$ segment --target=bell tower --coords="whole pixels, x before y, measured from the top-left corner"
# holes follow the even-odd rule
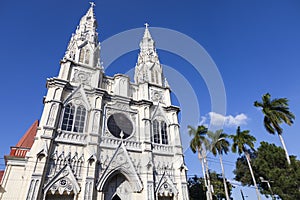
[[[100,42],[98,41],[97,24],[94,12],[94,8],[95,4],[91,2],[91,6],[85,15],[81,18],[80,22],[75,31],[72,35],[63,58],[61,61],[61,67],[60,72],[58,78],[65,80],[74,82],[95,88],[100,87],[103,73],[103,68],[100,63]]]
[[[138,84],[147,82],[153,84],[161,86],[164,86],[164,79],[162,67],[159,61],[157,52],[156,51],[155,44],[154,40],[153,40],[148,28],[149,24],[145,23],[145,28],[144,35],[140,43],[140,52],[138,56],[138,60],[135,69],[135,74],[134,78],[136,83]]]

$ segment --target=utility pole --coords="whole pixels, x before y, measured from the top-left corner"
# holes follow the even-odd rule
[[[240,189],[241,195],[243,200],[245,200],[245,197],[243,193],[242,189]]]
[[[271,193],[271,198],[274,200],[275,199],[274,196],[273,191],[272,191],[270,183],[272,181],[266,180],[262,177],[259,177],[262,183],[264,182],[268,184],[267,185]]]

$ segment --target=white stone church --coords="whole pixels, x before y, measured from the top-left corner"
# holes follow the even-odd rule
[[[179,130],[178,117],[179,108],[171,104],[170,89],[165,79],[155,46],[147,25],[143,37],[141,34],[140,51],[135,68],[134,82],[131,82],[127,75],[117,74],[111,77],[105,75],[100,59],[100,44],[98,39],[97,24],[94,13],[94,5],[93,4],[81,19],[79,25],[71,38],[64,56],[60,63],[60,70],[57,77],[47,79],[47,94],[44,100],[44,109],[40,120],[34,123],[16,145],[12,147],[9,155],[5,156],[6,168],[2,175],[0,199],[9,200],[120,200],[189,200],[186,173]]]

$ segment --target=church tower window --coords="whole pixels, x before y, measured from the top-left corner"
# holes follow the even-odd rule
[[[79,55],[79,62],[82,63],[89,64],[90,58],[90,50],[85,48],[81,48]]]
[[[159,128],[159,122],[156,120],[154,120],[153,123],[153,142],[156,143],[160,143],[160,139]]]
[[[82,106],[77,107],[77,108],[73,105],[71,104],[69,104],[65,106],[65,108],[63,116],[63,120],[61,129],[67,131],[71,131],[76,132],[83,133],[84,129],[85,120],[86,116],[86,109]],[[75,115],[75,119],[74,121],[74,117]]]
[[[167,125],[163,120],[161,123],[161,130],[162,144],[168,144],[168,140],[167,129]]]
[[[159,121],[155,119],[153,122],[152,126],[153,134],[153,142],[159,144],[168,144],[168,138],[167,129],[167,125],[165,121]]]
[[[84,58],[84,49],[81,49],[80,51],[79,58],[79,62],[83,62]]]
[[[86,109],[82,106],[79,106],[77,109],[76,114],[74,126],[74,132],[81,132],[82,134],[84,127],[86,113]]]
[[[74,116],[75,108],[72,104],[68,104],[65,108],[63,117],[62,130],[71,131],[72,129],[73,122]]]
[[[85,64],[89,64],[89,62],[90,52],[88,48],[85,53]]]

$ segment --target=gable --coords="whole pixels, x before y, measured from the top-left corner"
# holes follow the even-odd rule
[[[143,188],[143,186],[139,176],[138,175],[136,170],[126,149],[123,143],[123,141],[121,141],[106,169],[104,171],[99,180],[97,184],[97,190],[99,191],[103,191],[105,186],[111,177],[117,173],[119,173],[123,174],[130,183],[132,188],[134,192],[140,192]]]
[[[65,165],[48,183],[44,186],[44,196],[49,191],[53,194],[57,192],[61,195],[65,192],[67,192],[67,194],[70,194],[72,192],[76,193],[75,194],[79,193],[80,189],[80,187],[74,175],[72,170],[69,165]]]
[[[86,110],[90,110],[91,109],[91,105],[85,92],[81,84],[80,84],[72,93],[68,95],[68,97],[64,100],[63,104],[65,105],[73,101],[74,102],[77,104],[82,104],[88,109]]]
[[[157,190],[155,190],[158,196],[176,196],[178,193],[178,191],[172,180],[170,179],[169,175],[166,174],[166,172],[164,172],[163,176],[162,176],[156,189]]]
[[[167,117],[165,113],[165,112],[160,104],[156,105],[156,106],[154,105],[152,109],[152,113],[150,119],[152,122],[155,119],[157,119],[161,121],[164,120],[162,121],[166,121],[167,124],[170,124],[170,122]]]

